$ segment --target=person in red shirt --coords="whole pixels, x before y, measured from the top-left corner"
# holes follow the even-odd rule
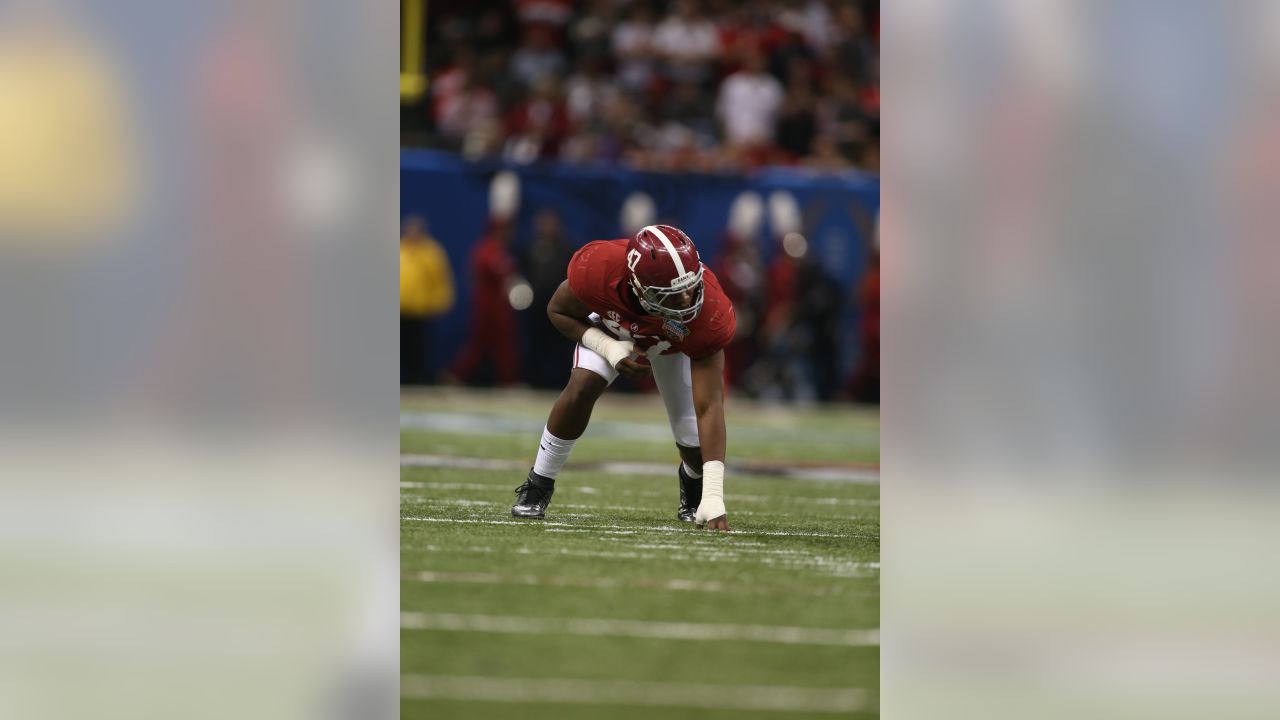
[[[596,401],[619,374],[639,378],[652,373],[664,403],[682,462],[677,470],[680,483],[678,519],[716,530],[729,530],[723,498],[726,435],[723,404],[724,348],[732,339],[736,325],[734,310],[714,274],[703,265],[694,245],[684,232],[670,225],[648,225],[632,238],[591,242],[571,258],[566,279],[552,297],[546,310],[554,327],[577,344],[569,382],[551,410],[533,467],[519,489],[511,515],[520,518],[543,518],[553,492],[555,479],[588,423]]]
[[[509,297],[509,288],[518,278],[516,263],[509,251],[508,245],[511,229],[508,220],[494,220],[488,232],[477,244],[471,256],[471,274],[472,280],[470,336],[444,378],[446,382],[471,381],[479,364],[487,358],[493,362],[496,384],[504,386],[514,384],[518,378],[518,353],[516,344],[517,336],[514,313]]]
[[[855,299],[860,308],[858,327],[860,340],[860,357],[847,380],[845,391],[847,397],[860,402],[879,402],[880,370],[879,366],[880,346],[880,263],[879,252],[876,248],[872,253],[867,271],[855,290]]]

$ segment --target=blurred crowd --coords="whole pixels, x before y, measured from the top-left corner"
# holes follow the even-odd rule
[[[726,350],[726,380],[729,387],[750,397],[783,401],[879,401],[879,242],[870,247],[865,273],[847,289],[815,262],[804,235],[790,230],[770,240],[759,236],[759,200],[753,209],[739,203],[716,257],[706,259],[734,305],[738,320],[736,336]],[[401,381],[405,384],[458,384],[562,388],[568,377],[574,344],[559,334],[547,319],[544,308],[564,277],[569,260],[581,242],[570,242],[557,210],[543,209],[535,216],[530,237],[516,238],[511,222],[494,218],[473,245],[465,264],[469,279],[469,309],[460,344],[444,343],[432,354],[433,323],[451,310],[455,303],[451,265],[445,249],[427,233],[421,217],[406,218],[401,241]],[[653,391],[652,378],[634,382],[622,376],[615,385],[625,390]],[[864,218],[857,218],[868,238],[879,234]],[[767,261],[760,249],[772,241],[777,249]],[[852,339],[853,353],[844,351]]]
[[[428,91],[416,101],[402,105],[402,145],[448,148],[470,157],[501,156],[521,163],[553,158],[566,162],[620,164],[647,170],[733,171],[768,165],[795,165],[826,172],[854,168],[879,172],[879,5],[862,0],[504,0],[490,3],[432,0],[426,30]]]

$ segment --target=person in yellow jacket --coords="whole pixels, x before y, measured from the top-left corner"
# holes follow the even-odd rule
[[[447,312],[453,307],[455,300],[454,279],[447,254],[443,247],[427,233],[422,218],[410,217],[404,223],[400,243],[400,349],[401,383],[407,385],[426,384],[430,376],[430,353],[434,319]]]

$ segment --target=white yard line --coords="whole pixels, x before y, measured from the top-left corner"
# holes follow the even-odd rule
[[[874,711],[869,693],[861,689],[836,689],[766,686],[738,686],[608,680],[420,675],[401,675],[400,680],[401,697],[406,699],[505,702],[524,704],[533,702],[599,705],[633,706],[797,713],[846,713]]]
[[[733,502],[766,503],[775,505],[796,504],[808,504],[826,506],[850,505],[875,507],[880,505],[880,501],[875,499],[824,497],[800,497],[784,495],[775,496],[729,493],[727,499]],[[470,490],[490,492],[509,491],[508,483],[468,483],[446,482],[400,481],[401,490]],[[670,498],[673,493],[658,491],[639,491],[624,489],[610,489],[606,493],[627,496],[637,496],[661,498]],[[592,487],[567,485],[559,490],[563,492],[596,495],[602,491]]]
[[[503,470],[518,470],[523,467],[527,470],[528,462],[500,459],[422,454],[401,454],[399,464],[403,467],[423,467],[465,469]]]
[[[558,509],[591,510],[610,510],[624,512],[653,513],[654,507],[593,504],[555,503]],[[487,500],[451,499],[431,498],[433,503],[463,506],[481,506],[506,507],[510,504],[507,500],[502,502]]]
[[[631,512],[652,513],[655,507],[649,506],[600,505],[594,504],[571,504],[558,504],[558,507],[571,509],[586,510],[611,510],[623,512]]]
[[[692,641],[743,641],[788,644],[854,647],[877,647],[879,643],[879,629],[842,629],[781,626],[665,622],[615,619],[577,618],[542,618],[469,614],[400,612],[401,629],[548,635],[570,635],[639,638]]]
[[[406,429],[486,435],[532,435],[535,439],[544,427],[546,419],[493,416],[446,412],[412,411],[402,411],[400,417],[401,428]],[[671,442],[671,431],[666,424],[612,421],[600,419],[592,424],[592,435],[599,437],[609,437],[662,442]]]
[[[501,552],[523,555],[552,555],[573,557],[675,562],[752,563],[787,569],[816,571],[836,578],[873,578],[880,569],[880,562],[848,561],[798,550],[763,550],[753,547],[727,549],[701,545],[677,545],[630,542],[630,538],[609,537],[601,539],[627,543],[625,551],[560,549],[552,550],[536,550],[525,547],[505,549]],[[526,579],[535,576],[506,576],[475,573],[435,573],[422,577],[407,575],[405,579],[432,582],[536,584]],[[443,548],[434,544],[416,549],[448,554],[467,553],[492,554],[499,551],[490,547]],[[584,587],[616,587],[609,579],[594,585],[575,579],[562,583],[552,580],[542,584],[552,585],[576,583]],[[659,587],[655,583],[645,587]]]
[[[620,535],[624,536],[637,535],[641,534],[642,530],[591,530],[568,528],[550,528],[545,531],[551,533],[597,533],[607,535]],[[675,532],[674,530],[669,532]]]
[[[509,493],[515,486],[510,483],[466,483],[444,482],[400,481],[400,489],[419,490],[423,489],[456,490],[498,491],[506,489]]]
[[[728,471],[734,475],[866,484],[878,484],[880,479],[879,469],[872,467],[821,467],[787,466],[768,467],[730,462]],[[528,460],[516,460],[429,454],[401,454],[400,461],[401,467],[422,467],[527,472],[529,465]],[[672,463],[614,462],[598,463],[571,463],[566,465],[566,469],[614,474],[632,474],[671,477],[675,469]]]
[[[519,435],[537,437],[543,431],[546,420],[543,414],[533,417],[514,417],[507,415],[481,415],[469,413],[402,410],[400,416],[400,429],[433,431],[454,434],[487,435]],[[798,433],[789,433],[781,427],[739,425],[734,428],[735,439],[739,441],[777,443],[793,439],[812,445],[868,450],[878,449],[880,442],[880,430],[822,429],[810,428]],[[620,438],[631,442],[644,441],[667,443],[672,441],[671,431],[667,422],[632,422],[598,418],[591,422],[590,433],[595,438]],[[440,442],[449,445],[453,442]]]
[[[725,592],[730,588],[720,581],[703,581],[687,579],[679,579],[640,581],[624,581],[613,578],[580,578],[560,576],[541,576],[529,574],[505,575],[496,573],[419,571],[405,575],[402,579],[425,583],[517,585],[584,588],[593,589],[640,588],[678,591]]]
[[[551,526],[579,526],[576,524],[564,523],[551,521],[507,520],[475,519],[443,518],[403,516],[401,520],[428,522],[471,524],[510,525]],[[616,526],[591,526],[595,527],[618,527]]]
[[[581,578],[558,576],[543,576],[528,574],[506,575],[495,573],[429,571],[417,571],[402,575],[402,581],[432,584],[462,584],[507,585],[564,588],[582,588],[596,590],[612,590],[621,588],[670,591],[723,593],[731,590],[736,594],[752,594],[775,595],[784,590],[749,586],[731,586],[719,581],[706,581],[686,579],[652,580],[630,580],[624,581],[612,578]],[[825,587],[810,585],[803,588],[787,588],[784,593],[823,595],[840,590],[837,586]],[[630,559],[660,559],[655,556],[618,553],[569,553],[575,556],[590,555],[594,557],[626,557]],[[684,558],[692,561],[700,558]]]
[[[787,505],[792,502],[798,505],[846,505],[878,507],[880,502],[869,498],[851,497],[799,497],[787,495],[770,496],[731,492],[727,497],[734,502],[767,502],[773,505]],[[427,482],[423,480],[401,480],[401,489],[473,489],[477,491],[489,492],[506,491],[508,483],[449,483]],[[645,497],[671,497],[672,493],[647,489],[636,490],[623,488],[608,489],[614,495]],[[583,495],[599,495],[599,488],[567,485],[557,489],[562,492],[579,493]]]
[[[726,493],[726,499],[736,502],[756,502],[777,505],[792,504],[806,504],[830,506],[846,505],[863,506],[879,506],[881,501],[874,499],[844,498],[826,497],[800,497],[784,495],[770,496],[730,493]]]
[[[533,527],[556,528],[561,527],[569,529],[561,532],[593,532],[610,531],[631,534],[643,532],[663,534],[680,534],[692,532],[694,528],[600,525],[546,521],[475,519],[402,516],[401,521],[432,522],[465,524],[522,525]],[[777,531],[735,531],[728,534],[729,537],[760,536],[850,538],[859,536],[850,534]]]

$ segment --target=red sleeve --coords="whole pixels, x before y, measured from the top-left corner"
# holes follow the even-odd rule
[[[693,359],[701,359],[725,348],[732,340],[736,331],[736,318],[732,305],[727,305],[727,311],[723,317],[722,321],[714,325],[704,352],[697,355]]]
[[[575,253],[569,263],[567,277],[570,288],[578,299],[594,311],[599,312],[609,305],[604,296],[607,288],[606,276],[606,263],[602,257],[606,252],[605,241],[595,241],[586,245]]]
[[[708,313],[706,322],[697,329],[697,335],[691,338],[692,342],[685,348],[685,352],[693,361],[709,357],[725,347],[731,342],[736,331],[736,315],[730,301],[720,292],[717,284],[717,297],[703,310]]]

